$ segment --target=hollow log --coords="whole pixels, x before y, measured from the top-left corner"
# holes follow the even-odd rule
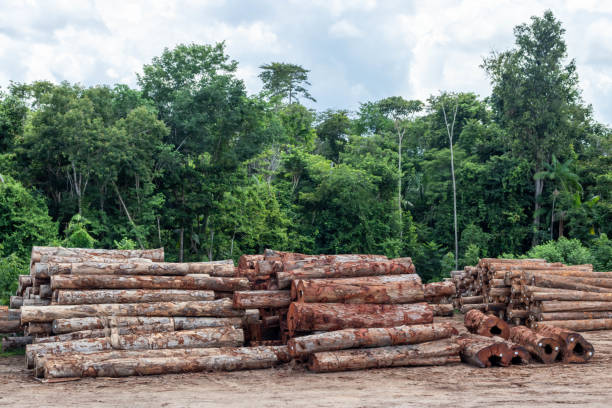
[[[466,363],[480,368],[484,368],[494,366],[501,366],[506,367],[511,364],[514,353],[508,346],[505,340],[495,337],[488,337],[472,334],[459,336],[455,340],[461,347],[461,360]]]
[[[367,304],[351,304],[297,303],[293,302],[290,306],[287,316],[287,324],[290,334],[299,331],[336,330],[350,328],[390,327],[413,324],[424,324],[433,322],[433,310],[428,304],[424,303],[387,305]]]
[[[152,261],[163,262],[164,258],[164,248],[141,250],[119,250],[99,249],[77,248],[51,247],[33,246],[30,259],[32,264],[40,262],[42,255],[72,257],[98,257],[119,259],[142,258],[152,259]]]
[[[460,303],[460,305],[476,304],[480,304],[484,303],[484,297],[482,296],[461,296],[463,297],[459,297]]]
[[[456,293],[456,287],[452,282],[448,281],[441,282],[436,282],[425,284],[423,285],[424,295],[426,300],[436,298],[454,296]]]
[[[309,370],[316,372],[326,372],[356,370],[372,368],[426,365],[440,365],[458,361],[458,357],[461,347],[451,339],[444,339],[424,343],[364,349],[356,349],[318,352],[311,355],[308,366]]]
[[[612,311],[612,302],[584,301],[541,301],[539,308],[539,312],[547,312],[570,311]]]
[[[291,302],[290,291],[286,290],[281,290],[271,291],[261,290],[259,291],[239,291],[233,293],[233,307],[237,309],[273,308],[287,308]]]
[[[141,303],[164,302],[171,301],[175,302],[182,301],[194,301],[215,300],[214,292],[209,290],[189,290],[161,289],[153,290],[142,289],[122,290],[104,289],[102,290],[58,290],[56,298],[54,300],[56,304],[63,305],[92,304],[117,303]]]
[[[586,320],[562,320],[546,321],[545,324],[548,325],[563,328],[570,330],[579,331],[611,330],[612,330],[612,319],[588,319]]]
[[[535,328],[536,332],[542,335],[553,337],[557,337],[564,345],[562,353],[563,361],[569,363],[586,363],[594,356],[594,348],[591,343],[585,340],[583,336],[573,331],[563,328],[538,323]]]
[[[3,337],[1,343],[1,348],[2,352],[9,351],[7,350],[22,348],[29,344],[31,344],[34,338],[31,336],[11,336],[7,337]]]
[[[594,312],[585,312],[579,311],[577,312],[560,312],[540,313],[536,314],[536,320],[540,321],[563,320],[577,320],[600,319],[612,319],[612,311]]]
[[[452,316],[454,311],[454,308],[452,304],[430,304],[433,310],[434,316]]]
[[[228,291],[248,290],[250,286],[248,279],[242,278],[232,278],[201,276],[128,276],[102,275],[87,275],[83,276],[61,275],[53,275],[51,281],[52,289],[174,289]]]
[[[414,264],[406,262],[381,261],[379,262],[359,262],[335,264],[311,268],[302,268],[284,272],[278,272],[276,276],[279,289],[290,288],[291,281],[295,279],[339,278],[344,278],[387,275],[414,274]]]
[[[336,279],[330,280],[322,279],[293,281],[293,285],[295,288],[297,300],[301,302],[316,303],[369,303],[382,304],[422,302],[424,298],[423,286],[415,275],[380,276],[375,279],[359,278]],[[403,278],[394,280],[395,276]]]
[[[0,320],[0,333],[11,333],[20,332],[21,330],[21,325],[19,320]]]
[[[57,355],[73,353],[81,353],[88,354],[112,349],[127,350],[140,350],[186,348],[227,347],[237,347],[242,345],[244,341],[244,331],[230,326],[181,331],[125,335],[118,335],[114,332],[110,337],[100,338],[92,338],[63,342],[31,344],[26,347],[26,363],[28,368],[34,368],[34,355]]]
[[[524,326],[515,326],[510,329],[510,338],[514,343],[518,343],[524,347],[536,358],[546,364],[554,363],[558,358],[561,359],[562,357],[561,353],[563,346],[562,342],[558,338],[542,335]]]
[[[508,324],[498,317],[491,315],[487,315],[478,310],[474,309],[467,312],[464,317],[464,321],[465,327],[471,332],[483,336],[490,337],[497,336],[505,339],[509,339],[509,328]]]
[[[447,338],[457,334],[457,330],[449,322],[439,324],[433,324],[378,328],[346,329],[293,338],[288,341],[287,346],[292,357],[303,359],[311,354],[320,352],[365,347],[369,348],[421,343]]]
[[[10,296],[9,301],[9,307],[12,309],[19,309],[23,304],[23,297],[21,296]]]
[[[239,317],[245,314],[245,310],[236,310],[232,308],[232,301],[228,299],[221,299],[212,301],[174,302],[139,303],[117,304],[79,305],[65,305],[30,307],[26,306],[22,307],[21,320],[22,324],[33,322],[50,322],[57,319],[61,319],[81,317],[108,316],[139,316],[162,317],[182,316],[195,317]]]
[[[151,350],[141,354],[102,360],[88,359],[46,359],[40,374],[46,378],[85,377],[117,377],[197,372],[206,371],[228,371],[270,368],[285,361],[286,346],[261,346],[259,347],[250,347],[207,349],[187,349],[182,353],[167,353],[175,350]]]

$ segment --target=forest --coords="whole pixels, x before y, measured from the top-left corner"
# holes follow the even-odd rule
[[[612,270],[612,133],[610,127],[595,120],[592,107],[583,100],[575,61],[568,56],[562,24],[550,11],[514,28],[515,46],[504,51],[490,52],[480,65],[491,82],[491,95],[484,97],[468,92],[441,92],[421,101],[392,95],[377,101],[363,101],[357,109],[317,110],[304,105],[316,106],[316,95],[310,95],[309,70],[294,63],[261,61],[261,92],[250,95],[237,75],[238,63],[227,54],[225,44],[182,44],[162,51],[137,73],[137,87],[46,82],[16,83],[0,90],[0,297],[4,300],[14,291],[18,274],[27,273],[31,245],[54,245],[109,248],[165,248],[167,261],[219,260],[260,253],[266,248],[316,254],[369,253],[412,258],[424,281],[439,280],[455,268],[476,263],[479,257],[539,257],[571,264],[592,263],[597,271]]]

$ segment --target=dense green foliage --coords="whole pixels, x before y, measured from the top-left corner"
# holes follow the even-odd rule
[[[65,245],[130,248],[165,246],[168,260],[190,261],[236,257],[268,247],[310,253],[382,253],[392,257],[412,256],[424,280],[438,279],[454,267],[453,192],[451,178],[450,147],[452,142],[457,189],[458,257],[460,266],[477,262],[478,258],[514,254],[572,263],[592,262],[598,270],[612,270],[612,139],[610,129],[592,119],[591,108],[582,101],[574,61],[568,61],[561,23],[549,12],[515,29],[516,47],[487,57],[482,65],[492,80],[493,94],[485,100],[472,93],[441,93],[421,102],[392,96],[378,101],[364,101],[356,112],[337,110],[317,112],[299,104],[299,98],[314,100],[308,90],[308,70],[294,64],[272,63],[261,66],[262,94],[248,95],[243,82],[236,75],[238,63],[227,56],[224,45],[180,45],[154,58],[138,77],[139,90],[124,85],[84,87],[77,84],[40,82],[13,85],[0,96],[0,290],[6,295],[33,244],[61,243]],[[443,116],[456,111],[452,141]]]

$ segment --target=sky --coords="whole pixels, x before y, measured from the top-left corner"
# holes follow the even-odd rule
[[[259,66],[273,61],[298,64],[310,70],[311,93],[318,103],[308,105],[316,109],[358,109],[359,103],[396,95],[409,99],[424,99],[441,91],[474,92],[483,97],[490,95],[490,82],[479,65],[491,51],[504,51],[514,46],[513,28],[550,8],[565,28],[569,57],[576,60],[584,101],[593,105],[596,120],[612,125],[612,1],[602,0],[513,0],[432,0],[410,1],[380,0],[183,0],[179,1],[131,0],[0,0],[0,87],[5,88],[11,81],[24,82],[42,80],[78,82],[87,85],[124,83],[136,87],[137,73],[166,47],[170,48],[180,43],[213,43],[226,41],[228,55],[239,62],[238,76],[244,80],[249,93],[260,92]]]

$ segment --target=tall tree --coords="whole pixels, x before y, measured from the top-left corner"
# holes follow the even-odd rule
[[[563,36],[565,31],[550,11],[546,11],[542,17],[531,17],[531,24],[523,24],[515,27],[514,31],[516,44],[516,48],[500,53],[493,53],[484,60],[483,67],[491,78],[493,89],[491,99],[501,122],[510,132],[515,139],[513,151],[517,156],[528,156],[533,164],[532,174],[542,171],[555,152],[559,158],[569,148],[572,131],[587,113],[582,107],[575,64],[573,60],[566,64],[567,49]],[[544,187],[544,178],[534,178],[533,246],[539,241],[541,206],[541,197]]]
[[[299,102],[298,96],[301,96],[314,102],[316,102],[305,87],[311,85],[307,78],[310,71],[299,65],[286,63],[273,62],[259,67],[263,71],[258,75],[264,84],[263,88],[264,92],[269,95],[271,99],[280,99],[278,100],[288,99],[289,105],[294,101]]]
[[[457,113],[458,103],[455,103],[454,107],[452,110],[452,120],[450,123],[446,112],[446,109],[443,102],[442,107],[445,124],[449,141],[449,145],[451,160],[451,172],[453,192],[453,208],[454,230],[455,256],[455,269],[458,269],[458,253],[459,251],[458,244],[457,209],[457,201],[455,173],[454,158],[453,143],[454,131]]]

